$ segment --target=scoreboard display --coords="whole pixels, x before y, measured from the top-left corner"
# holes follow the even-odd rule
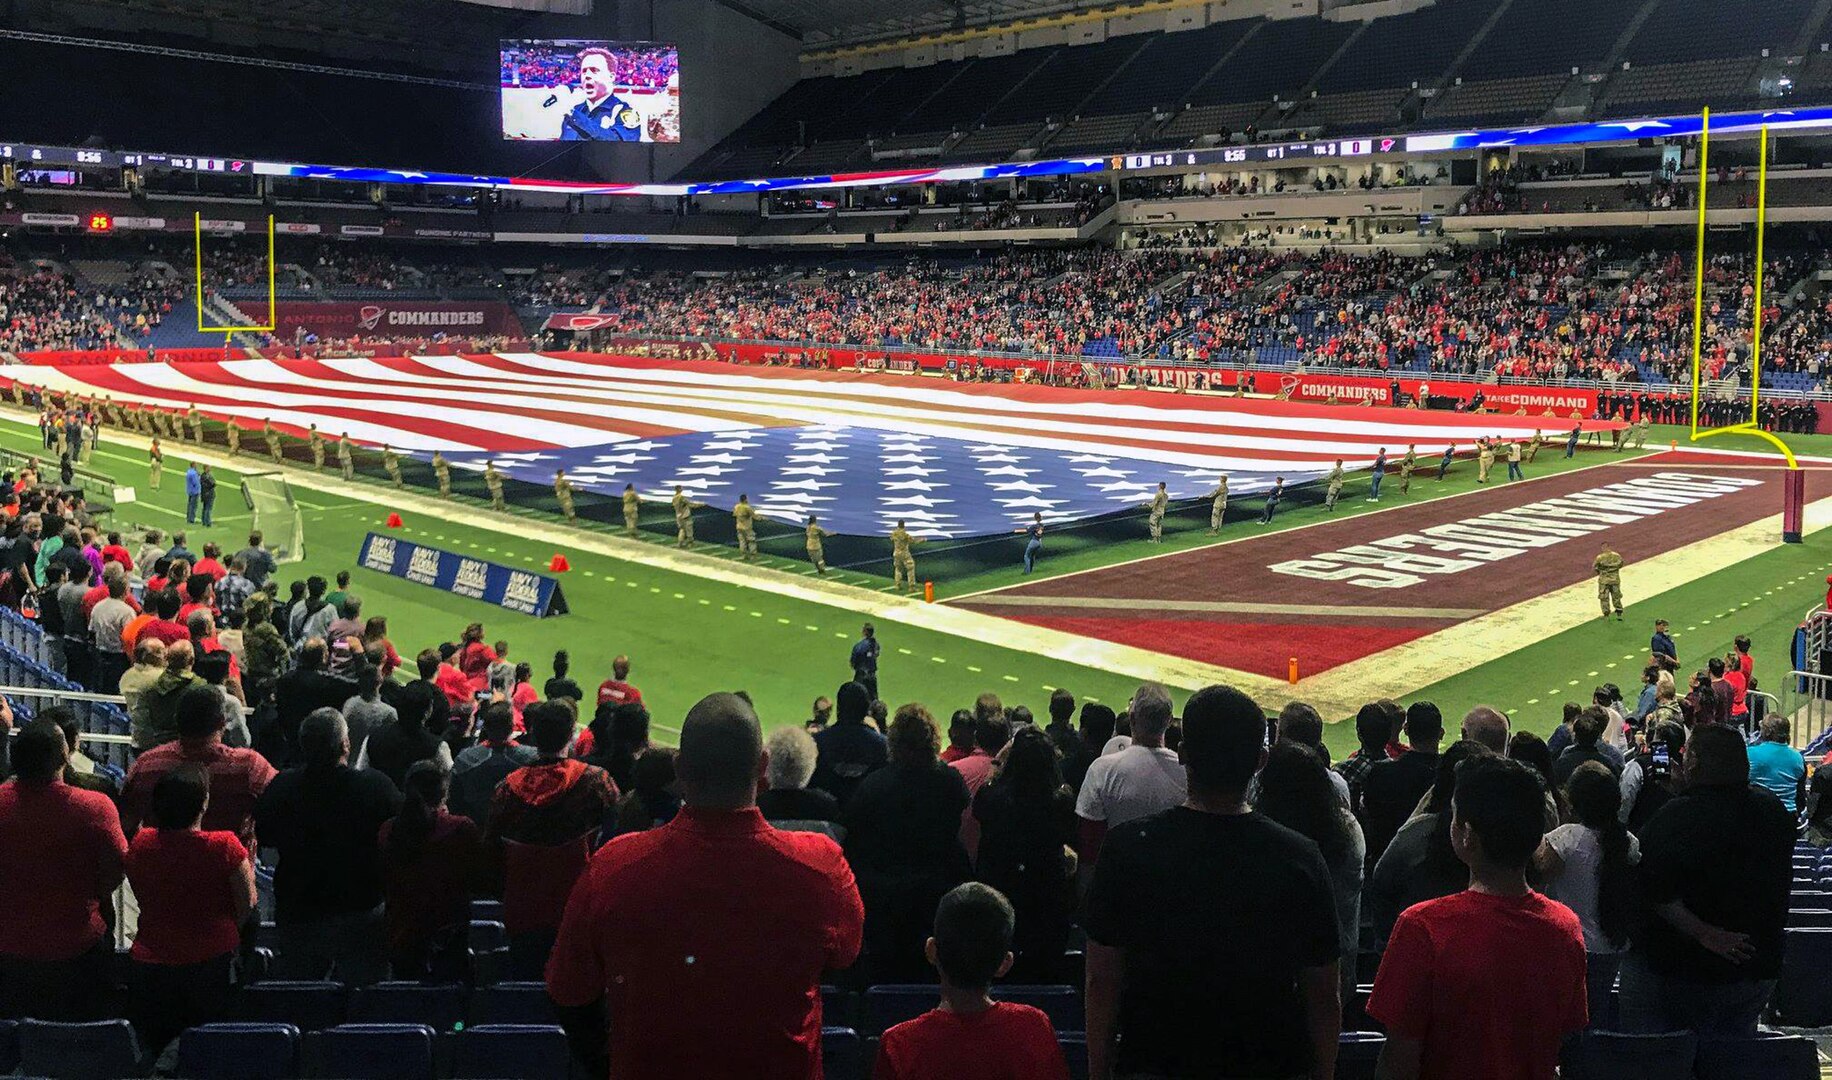
[[[1210,148],[1115,155],[1108,159],[1109,167],[1116,171],[1274,163],[1285,161],[1312,161],[1331,158],[1345,158],[1404,153],[1406,149],[1405,140],[1397,137],[1383,137],[1299,142],[1219,146]]]

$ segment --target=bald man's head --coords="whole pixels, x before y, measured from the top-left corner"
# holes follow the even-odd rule
[[[765,762],[759,722],[750,704],[733,693],[716,693],[706,696],[689,711],[682,727],[676,773],[685,803],[708,809],[739,809],[752,805]]]
[[[1464,717],[1462,729],[1463,739],[1478,743],[1500,756],[1506,756],[1510,724],[1505,716],[1492,707],[1479,705],[1469,711]]]

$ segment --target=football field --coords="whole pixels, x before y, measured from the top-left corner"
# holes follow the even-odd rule
[[[1692,566],[1675,589],[1662,570],[1637,571],[1634,552],[1625,576],[1629,620],[1619,625],[1594,619],[1594,595],[1568,566],[1477,603],[1449,592],[1428,605],[1508,619],[1508,632],[1485,637],[1492,623],[1467,623],[1469,641],[1438,657],[1414,647],[1396,679],[1336,679],[1306,671],[1298,686],[1286,685],[1282,669],[1182,654],[1170,638],[1117,640],[1072,624],[1041,626],[992,611],[986,596],[932,606],[897,596],[873,565],[817,577],[786,543],[751,567],[720,543],[679,553],[666,507],[649,507],[640,540],[625,539],[600,520],[569,528],[539,498],[514,499],[506,513],[491,513],[475,476],[464,476],[449,502],[416,483],[397,493],[368,458],[354,483],[300,464],[295,444],[285,465],[306,518],[307,560],[282,568],[282,580],[353,568],[363,536],[399,510],[405,539],[540,572],[560,552],[572,565],[561,579],[572,613],[538,620],[375,572],[352,570],[367,613],[388,615],[391,638],[404,654],[455,637],[466,623],[483,620],[489,640],[503,639],[545,679],[554,649],[570,650],[577,680],[590,686],[607,674],[611,657],[626,652],[664,740],[692,702],[713,689],[745,689],[768,726],[801,721],[815,695],[829,695],[848,676],[847,651],[864,620],[875,621],[884,647],[880,684],[887,703],[921,700],[940,718],[988,690],[1040,714],[1055,687],[1120,708],[1141,679],[1156,677],[1181,694],[1215,679],[1238,682],[1273,710],[1292,699],[1316,701],[1332,721],[1347,718],[1357,701],[1385,694],[1432,697],[1451,716],[1481,701],[1508,710],[1522,727],[1546,732],[1558,721],[1558,704],[1608,680],[1634,693],[1652,617],[1672,617],[1687,669],[1726,649],[1736,632],[1752,633],[1766,674],[1782,670],[1794,624],[1819,595],[1832,560],[1832,540],[1810,520],[1806,544],[1786,546],[1751,538],[1720,565]],[[1076,570],[1131,573],[1141,555],[1191,561],[1203,570],[1164,576],[1160,600],[1214,589],[1205,577],[1245,588],[1233,543],[1300,557],[1356,538],[1381,539],[1410,514],[1462,520],[1468,498],[1493,501],[1508,489],[1474,484],[1474,463],[1459,461],[1443,484],[1417,478],[1403,507],[1391,477],[1380,505],[1365,502],[1365,476],[1346,494],[1335,516],[1301,498],[1267,530],[1233,517],[1218,539],[1207,538],[1206,506],[1172,513],[1164,546],[1144,541],[1142,520],[1126,516],[1104,525],[1113,539],[1076,545],[1052,539],[1034,589],[1060,588]],[[170,529],[183,526],[182,472],[189,448],[168,441],[162,492],[148,491],[144,437],[107,429],[90,467],[138,490],[115,519]],[[1588,448],[1569,461],[1544,451],[1530,473],[1563,491],[1681,467],[1670,454],[1648,463]],[[205,539],[238,548],[250,523],[235,488],[240,468],[271,471],[267,458],[251,458],[229,462],[220,443],[196,453],[223,466],[216,527],[189,530],[193,548]],[[1780,507],[1776,498],[1729,513],[1704,502],[1683,512],[1702,516],[1683,534],[1650,527],[1667,559],[1692,551],[1691,537],[1756,529]],[[1017,537],[957,584],[918,548],[919,566],[943,597],[1020,584]],[[40,447],[30,416],[9,408],[0,445],[25,453]],[[1713,468],[1753,477],[1770,462],[1726,466],[1714,455]],[[1354,745],[1350,727],[1337,724],[1329,738],[1339,753]],[[1803,454],[1832,447],[1832,437],[1796,440]],[[1455,624],[1426,636],[1428,646],[1456,633]],[[1541,481],[1519,485],[1523,504]],[[727,515],[703,509],[706,524]],[[1366,650],[1376,666],[1387,650]],[[1589,541],[1564,545],[1582,555]]]

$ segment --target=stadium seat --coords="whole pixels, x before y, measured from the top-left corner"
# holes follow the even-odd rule
[[[509,940],[506,928],[501,922],[473,919],[469,925],[467,944],[470,958],[473,982],[479,985],[490,985],[503,979],[509,970]]]
[[[828,1026],[822,1029],[822,1074],[829,1080],[866,1080],[869,1068],[864,1051],[864,1042],[857,1031],[851,1028]]]
[[[1816,890],[1797,890],[1790,893],[1789,902],[1791,908],[1803,910],[1832,910],[1832,892]]]
[[[1085,1033],[1058,1033],[1058,1043],[1067,1064],[1071,1080],[1087,1080],[1089,1069]]]
[[[19,1067],[23,1074],[57,1080],[111,1080],[142,1075],[140,1047],[132,1027],[126,1020],[115,1019],[85,1023],[58,1023],[26,1019],[19,1026]]]
[[[1561,1056],[1561,1076],[1566,1080],[1669,1080],[1691,1076],[1698,1050],[1698,1038],[1690,1032],[1650,1035],[1635,1035],[1606,1032],[1583,1032],[1569,1040]]]
[[[289,1080],[299,1075],[299,1050],[301,1038],[299,1029],[291,1024],[271,1023],[219,1023],[190,1028],[179,1039],[178,1075],[186,1080]]]
[[[351,996],[347,1018],[354,1023],[424,1023],[440,1033],[452,1031],[465,1021],[469,992],[467,988],[459,985],[427,985],[411,982],[386,982],[356,989]]]
[[[872,1034],[878,1034],[899,1023],[912,1019],[936,1007],[940,999],[938,987],[924,984],[880,985],[867,988],[864,995],[863,1019],[865,1024],[864,1030]]]
[[[500,900],[490,899],[472,899],[470,903],[470,919],[474,921],[486,921],[501,922],[503,917],[503,905]]]
[[[1816,1043],[1807,1037],[1774,1033],[1761,1033],[1754,1037],[1739,1039],[1709,1039],[1700,1041],[1695,1073],[1697,1080],[1815,1080],[1820,1074]]]
[[[857,998],[852,992],[832,985],[822,985],[821,990],[823,1009],[823,1021],[826,1026],[854,1026],[857,1020]]]
[[[453,1041],[452,1077],[456,1080],[567,1080],[571,1055],[565,1031],[556,1025],[534,1025],[504,1024],[473,1027],[458,1034]]]
[[[1789,908],[1786,925],[1790,927],[1813,928],[1832,928],[1832,910],[1824,909],[1811,909]]]
[[[307,1044],[311,1076],[343,1080],[431,1080],[434,1073],[434,1031],[424,1024],[346,1024],[314,1033]]]
[[[991,995],[995,1000],[1006,1001],[1033,1006],[1048,1014],[1056,1032],[1073,1032],[1086,1030],[1085,1014],[1079,994],[1073,986],[1060,985],[1040,986],[1018,985],[995,985],[991,990]]]
[[[345,989],[341,983],[330,981],[272,981],[253,984],[242,989],[237,997],[235,1012],[238,1019],[245,1022],[287,1023],[295,1025],[302,1031],[314,1031],[342,1024],[345,1013]]]
[[[1373,1080],[1380,1055],[1385,1043],[1385,1036],[1375,1032],[1361,1031],[1346,1031],[1340,1034],[1336,1076],[1340,1080]]]
[[[477,988],[471,992],[467,1021],[471,1025],[550,1025],[558,1022],[556,1010],[544,984],[539,982],[501,982],[490,986]]]
[[[19,1041],[18,1022],[10,1020],[0,1020],[0,1075],[11,1073],[19,1064]]]
[[[1785,931],[1783,968],[1774,997],[1774,1008],[1784,1023],[1790,1026],[1816,1027],[1832,1023],[1832,980],[1826,979],[1826,972],[1832,969],[1832,928],[1790,928]]]

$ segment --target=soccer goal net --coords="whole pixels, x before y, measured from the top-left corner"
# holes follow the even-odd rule
[[[243,497],[252,515],[253,528],[262,531],[266,543],[279,563],[300,562],[304,557],[304,534],[303,517],[285,477],[277,472],[245,474],[241,486]]]

